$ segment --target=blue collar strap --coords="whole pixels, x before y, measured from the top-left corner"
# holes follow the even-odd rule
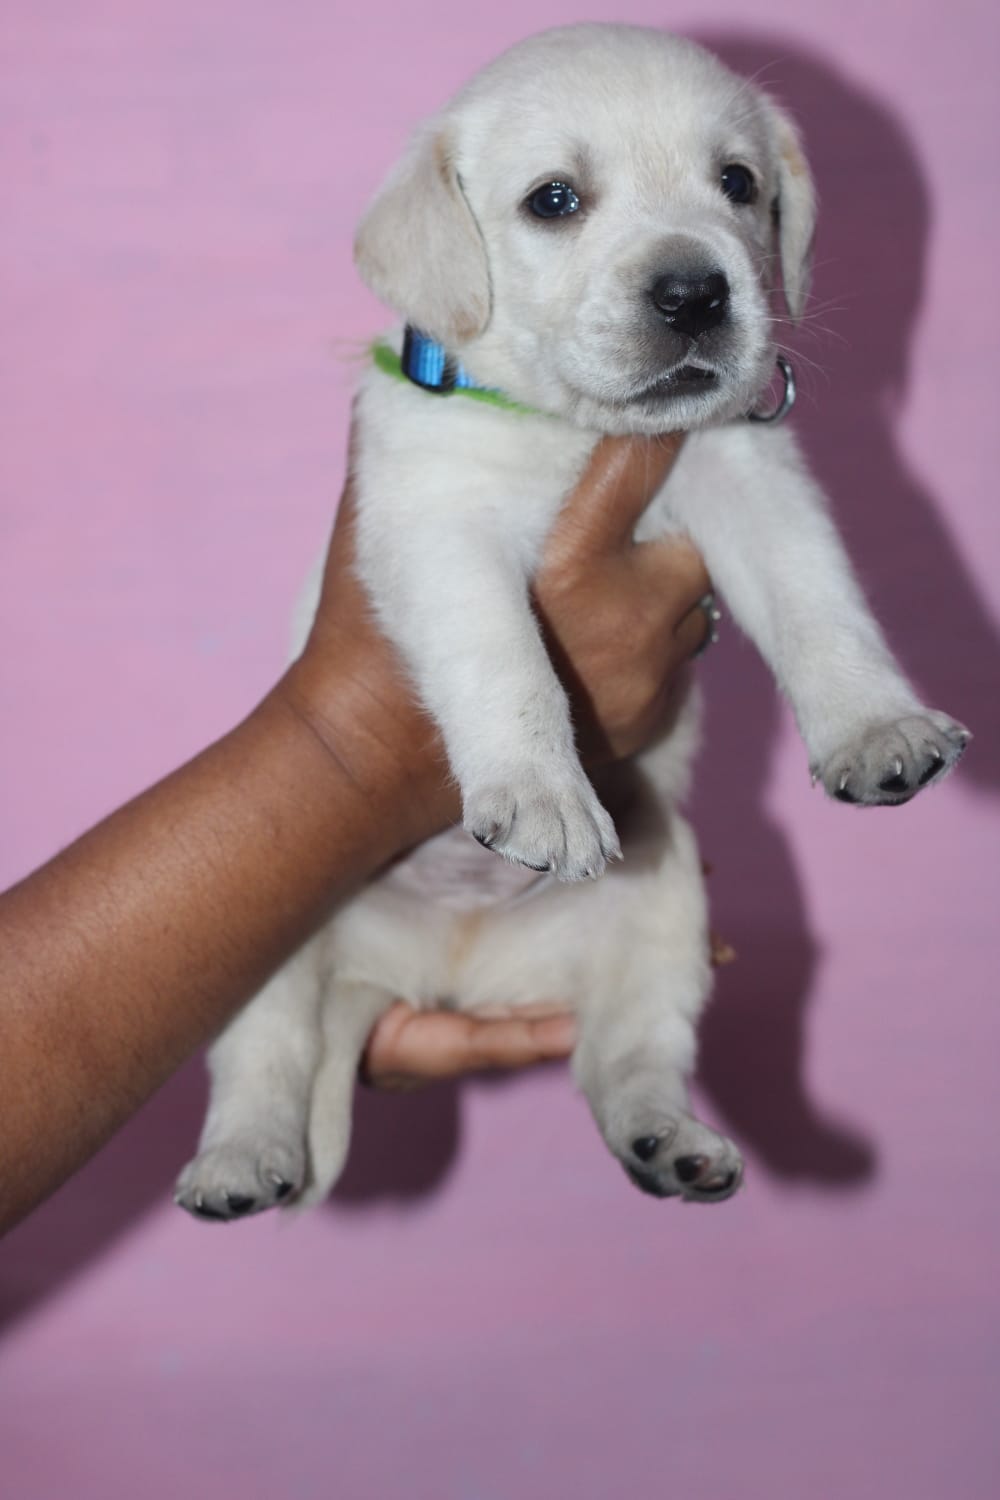
[[[416,329],[411,325],[406,325],[401,360],[402,370],[409,380],[429,391],[440,394],[447,394],[456,389],[482,389],[471,377],[459,361],[448,354],[442,345]]]

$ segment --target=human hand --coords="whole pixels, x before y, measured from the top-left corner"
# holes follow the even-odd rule
[[[712,584],[694,544],[682,537],[636,543],[632,537],[640,516],[669,473],[684,440],[683,433],[654,438],[605,438],[598,444],[584,474],[560,514],[549,537],[533,592],[551,656],[572,700],[574,724],[584,763],[591,766],[631,756],[648,744],[662,724],[687,663],[704,644],[710,625],[700,604]]]

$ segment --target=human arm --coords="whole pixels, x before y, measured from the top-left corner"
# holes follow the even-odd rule
[[[242,724],[173,774],[120,809],[0,899],[0,946],[5,964],[0,1025],[0,1231],[10,1226],[95,1151],[198,1046],[210,1039],[340,901],[389,860],[456,819],[459,806],[432,726],[415,703],[390,648],[373,628],[354,570],[350,488],[331,545],[323,599],[304,655]],[[630,543],[631,527],[672,460],[670,449],[611,439],[602,444],[564,515],[578,516],[576,541],[560,542],[565,520],[557,527],[558,560],[538,578],[538,608],[573,668],[583,718],[592,730],[591,756],[630,754],[643,742],[667,682],[701,639],[705,622],[693,607],[708,583],[692,548]],[[608,587],[601,587],[599,557],[610,561]]]

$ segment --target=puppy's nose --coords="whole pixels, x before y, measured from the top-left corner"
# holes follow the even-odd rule
[[[675,331],[683,335],[695,337],[717,327],[726,317],[729,297],[729,285],[725,275],[716,270],[701,276],[668,273],[660,278],[651,289],[652,301],[668,325]]]

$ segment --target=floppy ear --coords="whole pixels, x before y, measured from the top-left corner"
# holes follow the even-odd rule
[[[816,218],[816,197],[812,176],[805,157],[799,132],[790,117],[771,100],[767,100],[771,139],[778,172],[778,191],[772,206],[780,256],[784,297],[789,312],[795,321],[801,319],[809,289],[812,249]]]
[[[427,127],[415,137],[402,161],[395,168],[363,218],[355,240],[355,262],[364,281],[380,297],[422,331],[451,348],[482,333],[490,314],[490,287],[486,252],[481,233],[465,198],[454,163],[448,128],[437,124]]]

